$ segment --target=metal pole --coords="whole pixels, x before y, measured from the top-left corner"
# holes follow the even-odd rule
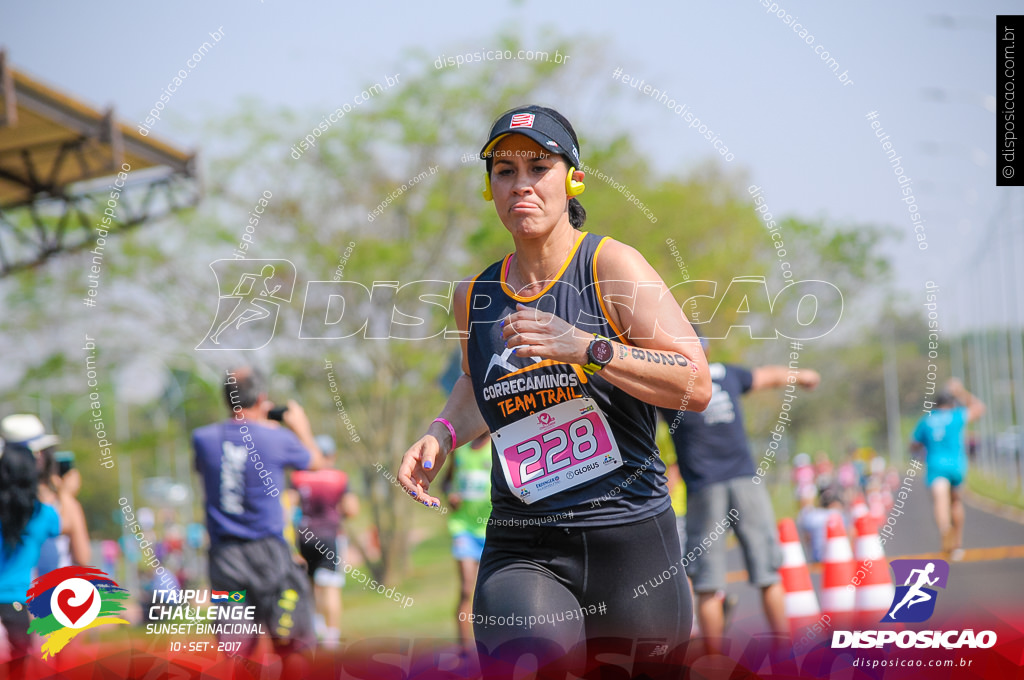
[[[984,401],[988,397],[985,388],[987,377],[984,359],[984,340],[982,331],[975,329],[970,338],[970,349],[972,357],[972,369],[970,373],[971,383],[970,391]],[[993,476],[992,461],[988,444],[985,438],[985,426],[988,416],[984,416],[978,424],[979,438],[977,452],[978,458],[982,468],[986,475]]]
[[[900,424],[900,412],[898,378],[898,369],[895,346],[894,332],[891,324],[887,324],[883,339],[884,363],[883,367],[884,387],[889,453],[889,461],[896,464],[901,470],[904,458]]]
[[[1022,331],[1020,298],[1017,287],[1018,283],[1014,262],[1019,262],[1018,234],[1012,219],[1014,212],[1010,209],[1010,221],[1008,256],[1010,260],[1009,270],[1011,279],[1008,287],[1008,313],[1007,318],[1012,370],[1012,396],[1014,408],[1014,446],[1016,461],[1016,485],[1018,489],[1024,489],[1024,471],[1021,467],[1021,447],[1024,442],[1024,337]]]
[[[983,324],[979,341],[980,355],[980,397],[989,407],[979,422],[981,444],[989,461],[990,474],[997,477],[999,473],[999,461],[993,446],[994,440],[993,378],[992,371],[992,331]]]
[[[1006,232],[1012,213],[1007,204],[1007,218],[1000,226],[997,241],[998,245],[994,255],[998,263],[998,270],[993,266],[993,276],[998,276],[999,316],[1000,322],[994,332],[993,343],[996,348],[998,362],[996,366],[998,373],[994,378],[993,390],[996,400],[994,414],[996,416],[994,425],[997,438],[1011,427],[1013,419],[1012,389],[1008,334],[1010,323],[1008,310],[1009,304],[1008,290],[1006,271],[1004,255],[1008,255],[1008,236]],[[1004,472],[1003,479],[1008,487],[1012,487],[1016,471],[1016,461],[1014,453],[1001,448],[998,452]]]

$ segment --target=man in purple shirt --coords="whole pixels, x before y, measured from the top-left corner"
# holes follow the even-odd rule
[[[285,428],[267,417],[273,405],[267,399],[262,379],[252,368],[244,367],[228,372],[223,391],[232,416],[228,420],[195,429],[192,436],[196,469],[203,480],[208,534],[210,538],[209,566],[212,591],[245,592],[240,600],[223,603],[227,606],[255,606],[256,619],[271,636],[278,653],[285,655],[313,645],[312,598],[304,570],[292,560],[291,552],[283,536],[285,520],[279,496],[286,484],[285,468],[319,469],[324,461],[302,407],[292,400],[281,418]],[[224,636],[220,639],[241,641],[240,654],[246,655],[256,643],[256,636]]]

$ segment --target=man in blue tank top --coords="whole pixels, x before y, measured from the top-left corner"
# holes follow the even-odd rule
[[[949,380],[944,391],[937,396],[934,410],[920,419],[913,433],[911,447],[915,454],[924,453],[926,465],[926,482],[932,492],[935,518],[942,539],[942,550],[950,555],[951,560],[957,561],[963,558],[963,542],[964,510],[961,492],[962,484],[966,479],[968,463],[964,442],[965,431],[968,423],[978,420],[986,411],[986,405],[965,389],[960,381],[954,378]]]

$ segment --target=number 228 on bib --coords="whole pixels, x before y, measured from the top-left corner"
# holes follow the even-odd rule
[[[506,481],[512,493],[525,503],[530,504],[602,476],[622,465],[622,458],[604,415],[591,398],[581,398],[561,403],[521,419],[500,429],[492,435]]]

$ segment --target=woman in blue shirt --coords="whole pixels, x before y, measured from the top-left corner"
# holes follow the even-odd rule
[[[60,521],[53,507],[39,502],[36,495],[38,476],[36,459],[30,449],[8,443],[0,454],[0,533],[2,540],[0,547],[0,622],[4,626],[11,650],[12,659],[23,657],[29,648],[29,616],[24,604],[31,579],[31,571],[39,558],[40,548],[44,541],[60,534]]]

